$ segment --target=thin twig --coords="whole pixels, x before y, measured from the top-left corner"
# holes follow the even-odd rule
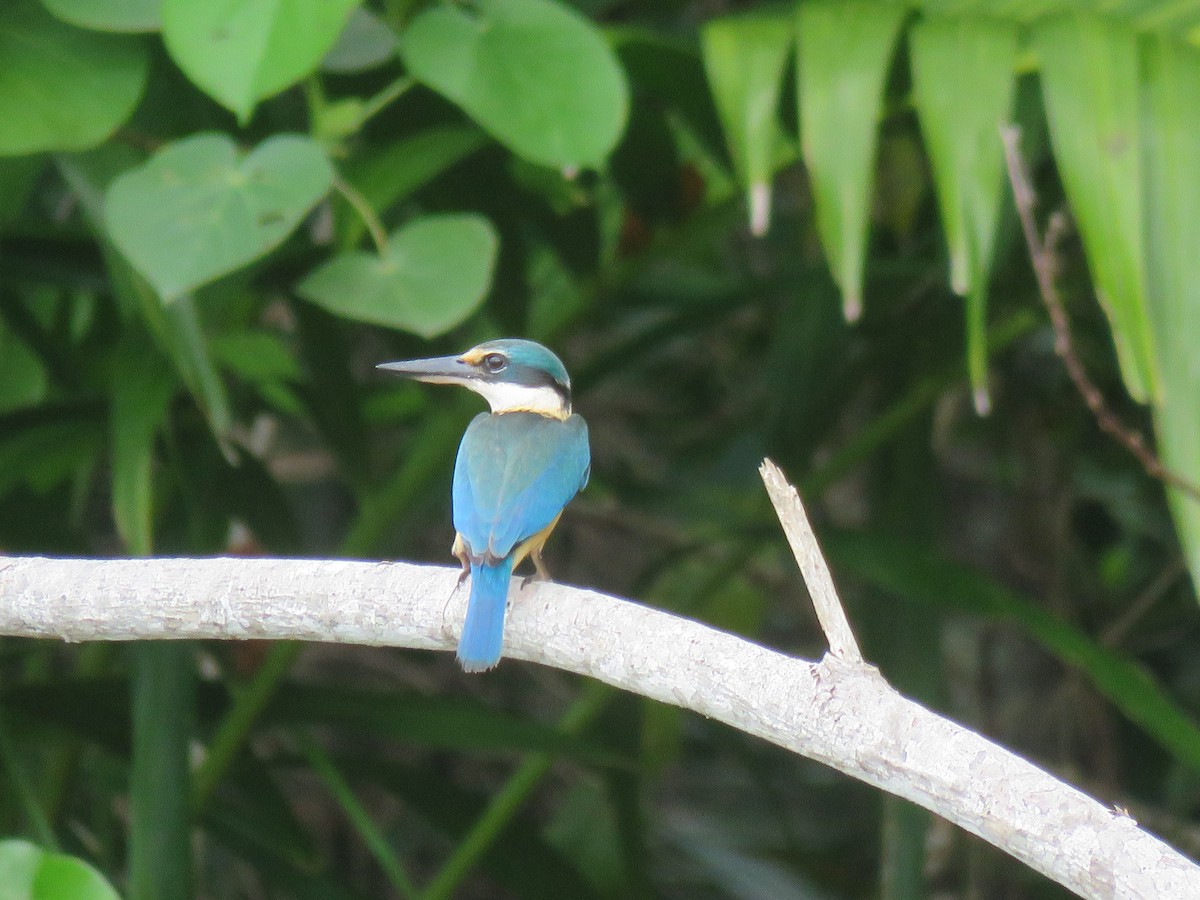
[[[1073,383],[1103,431],[1118,441],[1137,458],[1149,475],[1185,493],[1196,500],[1200,500],[1200,487],[1168,469],[1149,447],[1143,434],[1122,422],[1108,406],[1102,393],[1091,380],[1073,346],[1068,318],[1056,287],[1057,268],[1055,249],[1067,227],[1065,216],[1058,212],[1050,217],[1044,238],[1039,235],[1034,212],[1037,200],[1026,164],[1018,146],[1021,132],[1017,125],[1000,126],[1000,136],[1003,142],[1009,179],[1042,300],[1047,309],[1055,336],[1055,352],[1062,360]]]
[[[365,123],[405,93],[415,85],[415,79],[409,76],[401,76],[386,86],[379,92],[365,102],[356,123],[356,130],[360,130]]]
[[[334,174],[333,186],[351,205],[363,221],[381,258],[388,255],[387,238],[381,222],[368,201],[351,185],[339,174]]]
[[[863,657],[839,598],[829,570],[807,517],[798,493],[787,481],[781,470],[769,459],[764,459],[760,467],[760,474],[812,598],[818,619],[828,641],[832,655],[848,663],[862,663]]]

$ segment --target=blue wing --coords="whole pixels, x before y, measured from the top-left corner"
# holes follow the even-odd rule
[[[476,557],[506,558],[517,545],[549,526],[578,491],[586,484],[591,463],[586,423],[576,414],[563,421],[534,413],[514,412],[501,414],[481,413],[471,422],[461,442],[455,468],[453,492],[454,524]]]

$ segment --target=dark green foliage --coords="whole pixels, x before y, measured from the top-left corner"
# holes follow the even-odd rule
[[[824,647],[755,470],[769,453],[802,489],[869,657],[902,690],[1148,820],[1184,850],[1200,794],[1200,631],[1188,569],[1197,567],[1200,505],[1164,489],[1097,426],[1057,360],[990,135],[996,109],[1022,123],[1043,212],[1071,204],[1081,227],[1056,249],[1078,355],[1115,412],[1163,441],[1168,463],[1195,482],[1200,443],[1196,414],[1200,267],[1200,52],[1186,41],[1194,4],[1073,4],[1070,17],[1039,19],[1044,3],[807,1],[803,4],[557,3],[553,0],[249,2],[235,19],[215,0],[15,0],[0,5],[0,547],[7,553],[337,555],[450,562],[449,478],[456,445],[479,399],[374,377],[375,362],[453,352],[490,337],[523,336],[550,343],[566,362],[593,441],[592,483],[567,511],[546,555],[555,577],[679,611],[785,651],[817,657]],[[292,644],[68,646],[0,639],[0,839],[0,873],[63,879],[70,897],[109,897],[101,873],[128,898],[625,897],[1062,897],[1061,891],[981,843],[824,768],[676,710],[516,662],[468,679],[447,655]]]

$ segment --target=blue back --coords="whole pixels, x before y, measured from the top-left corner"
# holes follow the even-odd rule
[[[463,536],[474,556],[498,559],[508,556],[519,544],[546,528],[586,483],[590,469],[590,453],[586,423],[576,414],[563,421],[535,413],[512,412],[500,414],[481,413],[471,422],[462,439],[457,456],[453,488],[453,513],[455,529]]]

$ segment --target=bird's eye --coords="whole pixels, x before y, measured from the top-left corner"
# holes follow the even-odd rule
[[[497,353],[490,353],[483,357],[482,363],[484,368],[490,373],[494,374],[499,372],[506,368],[508,362],[504,355]]]

